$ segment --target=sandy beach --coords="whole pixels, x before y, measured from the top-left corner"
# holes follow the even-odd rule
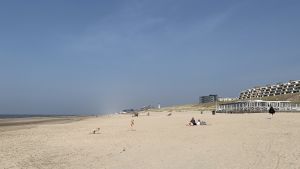
[[[270,120],[268,113],[242,114],[200,114],[200,112],[172,112],[172,116],[167,116],[168,112],[150,112],[150,116],[143,115],[133,118],[129,115],[111,115],[99,117],[94,117],[69,123],[51,123],[35,124],[30,127],[26,127],[0,126],[0,169],[7,169],[97,169],[151,169],[155,168],[174,169],[252,169],[300,169],[300,113],[278,113]],[[208,122],[203,126],[186,126],[191,117]],[[92,130],[100,127],[100,134],[91,134]],[[130,124],[131,119],[135,119],[135,125],[131,129]]]

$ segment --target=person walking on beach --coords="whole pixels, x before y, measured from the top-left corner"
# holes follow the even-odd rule
[[[132,129],[134,125],[134,119],[132,119],[131,122],[131,124],[130,125]]]
[[[273,107],[271,106],[269,110],[269,112],[272,116],[272,118],[274,113],[275,115],[275,111]]]

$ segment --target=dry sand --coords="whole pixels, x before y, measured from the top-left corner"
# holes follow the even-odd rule
[[[130,122],[132,118],[130,115],[116,115],[100,117],[96,117],[70,123],[56,124],[37,124],[33,127],[13,130],[7,128],[0,131],[0,169],[6,169],[96,169],[152,169],[156,168],[171,169],[284,169],[300,169],[300,113],[276,113],[273,119],[268,119],[269,114],[218,114],[214,116],[210,114],[201,114],[197,112],[173,112],[172,116],[167,116],[168,112],[151,112],[149,116],[141,116],[135,119],[134,131],[130,127]],[[193,117],[206,121],[209,125],[189,127],[185,125]],[[100,127],[100,134],[90,134],[92,130]]]

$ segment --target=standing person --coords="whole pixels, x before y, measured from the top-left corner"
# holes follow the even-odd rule
[[[275,115],[275,111],[273,107],[271,106],[269,110],[269,112],[272,116],[272,118],[274,113]]]
[[[132,129],[134,125],[134,119],[132,119],[131,122],[131,124],[130,125]]]

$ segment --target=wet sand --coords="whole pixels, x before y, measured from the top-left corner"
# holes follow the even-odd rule
[[[68,123],[85,119],[86,118],[88,118],[88,116],[84,117],[85,116],[60,116],[56,117],[55,116],[51,117],[40,117],[12,118],[0,118],[0,132],[3,131],[12,130],[16,129],[29,128],[42,124],[55,124]]]

